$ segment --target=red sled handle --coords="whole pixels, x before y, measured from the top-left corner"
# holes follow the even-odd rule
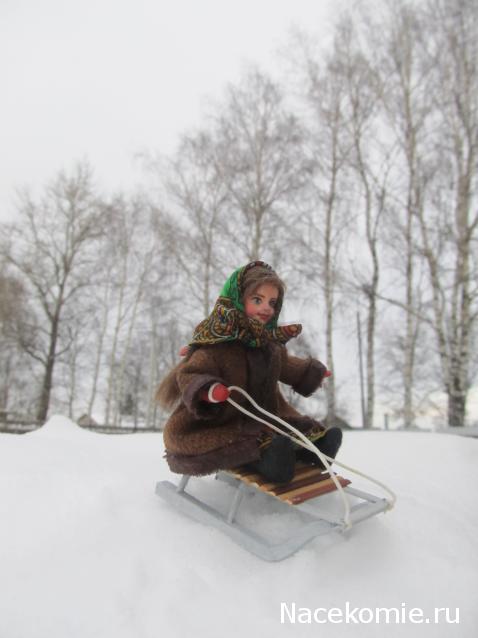
[[[230,392],[228,388],[224,385],[220,383],[216,382],[207,389],[200,391],[199,396],[200,400],[205,401],[211,403],[219,403],[224,402],[230,397]]]

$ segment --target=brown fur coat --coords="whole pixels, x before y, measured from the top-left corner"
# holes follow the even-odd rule
[[[270,433],[270,429],[247,416],[228,403],[212,404],[199,400],[200,391],[214,382],[220,382],[227,386],[236,385],[246,390],[260,406],[285,420],[305,433],[316,427],[323,429],[318,422],[297,412],[283,397],[278,387],[278,381],[292,386],[295,391],[304,396],[309,396],[320,386],[326,370],[325,365],[314,359],[301,359],[288,354],[285,346],[273,342],[262,348],[248,348],[239,341],[198,347],[177,369],[176,381],[181,397],[180,403],[170,417],[165,427],[164,436],[167,462],[173,472],[194,475],[208,474],[221,469],[228,469],[260,459],[260,434],[266,430]],[[242,395],[236,392],[230,397],[251,411],[256,412]]]

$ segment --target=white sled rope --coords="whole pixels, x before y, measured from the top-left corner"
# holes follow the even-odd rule
[[[185,491],[191,476],[184,475],[177,486],[167,481],[157,482],[156,493],[182,511],[195,519],[218,528],[247,550],[265,560],[276,561],[288,557],[309,541],[317,536],[336,530],[343,532],[349,529],[355,524],[379,513],[390,509],[395,505],[396,496],[388,487],[379,481],[355,469],[325,455],[298,430],[283,420],[262,408],[241,387],[231,386],[227,390],[238,392],[245,396],[255,409],[283,426],[290,434],[247,410],[230,398],[226,400],[239,410],[284,436],[288,436],[297,444],[317,455],[327,472],[320,474],[320,470],[316,470],[318,489],[317,494],[335,489],[340,495],[343,506],[343,517],[310,508],[309,503],[302,504],[306,499],[301,500],[299,505],[292,505],[309,519],[300,529],[283,541],[274,543],[266,536],[262,536],[252,529],[245,527],[236,520],[237,512],[245,494],[264,493],[283,499],[278,495],[286,489],[276,490],[274,484],[254,480],[254,476],[240,471],[219,471],[215,477],[237,488],[228,511],[224,513]],[[389,494],[390,498],[380,498],[349,486],[350,481],[337,476],[331,469],[331,462],[368,480],[379,486]],[[352,506],[349,497],[355,498],[359,502]],[[329,484],[324,492],[319,486]],[[286,500],[288,504],[294,500]],[[310,498],[319,498],[315,495]]]

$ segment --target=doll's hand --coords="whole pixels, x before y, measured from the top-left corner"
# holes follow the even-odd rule
[[[212,403],[220,403],[226,401],[230,394],[228,388],[224,385],[220,383],[216,382],[207,389],[202,390],[199,395],[200,399],[207,402]]]

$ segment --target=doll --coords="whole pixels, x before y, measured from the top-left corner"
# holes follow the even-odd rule
[[[276,433],[239,411],[227,402],[228,386],[235,385],[245,389],[260,406],[283,419],[302,432],[325,454],[335,459],[343,435],[339,428],[325,429],[320,422],[300,413],[284,399],[278,386],[279,381],[289,385],[301,395],[308,396],[321,387],[322,381],[329,373],[321,362],[312,358],[303,359],[288,354],[285,343],[301,334],[301,324],[282,326],[277,324],[284,297],[284,284],[270,266],[260,261],[254,261],[234,271],[225,284],[211,314],[197,326],[183,359],[167,376],[158,388],[157,399],[164,408],[175,408],[164,429],[165,456],[172,472],[198,476],[224,469],[230,469],[246,464],[269,481],[285,484],[293,479],[296,459],[321,463],[312,452],[297,447],[289,438]],[[238,395],[233,400],[254,412],[244,396]]]

